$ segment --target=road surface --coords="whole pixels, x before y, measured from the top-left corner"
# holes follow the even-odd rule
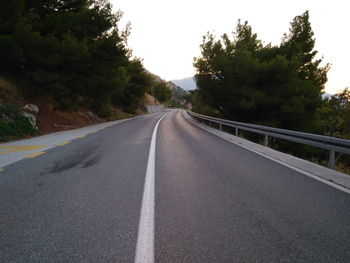
[[[271,160],[233,144],[198,127],[187,120],[180,109],[169,112],[159,121],[165,113],[156,113],[123,122],[65,145],[52,148],[36,158],[24,159],[6,166],[0,174],[0,262],[210,262],[350,262],[350,195],[299,173]],[[150,149],[152,138],[154,142],[154,150]]]

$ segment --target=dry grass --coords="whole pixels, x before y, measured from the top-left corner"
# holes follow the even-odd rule
[[[336,170],[345,174],[346,174],[350,175],[350,166],[346,166],[345,164],[341,163],[337,163],[336,168]]]

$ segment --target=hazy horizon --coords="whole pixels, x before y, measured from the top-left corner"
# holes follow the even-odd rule
[[[255,0],[237,3],[231,1],[219,0],[215,2],[204,0],[182,1],[172,2],[157,0],[144,1],[122,0],[112,0],[113,8],[124,13],[121,26],[131,21],[131,34],[128,41],[129,47],[131,47],[135,56],[143,58],[145,67],[154,73],[167,80],[180,79],[193,76],[195,72],[192,65],[193,57],[200,55],[199,48],[203,37],[208,31],[213,32],[218,36],[232,32],[235,28],[238,19],[247,20],[259,38],[266,43],[279,44],[284,33],[288,33],[290,23],[294,17],[301,14],[309,9],[310,19],[316,42],[315,48],[318,52],[318,58],[324,57],[323,64],[328,63],[333,64],[328,74],[328,82],[326,86],[326,92],[333,93],[346,87],[350,86],[350,76],[347,72],[348,61],[350,61],[350,54],[348,47],[350,37],[347,33],[349,24],[347,17],[348,4],[344,0],[333,2],[321,2],[314,0],[298,0],[291,2],[268,0],[263,2]]]

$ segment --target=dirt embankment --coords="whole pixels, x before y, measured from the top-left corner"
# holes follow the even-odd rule
[[[36,125],[38,128],[38,135],[50,133],[65,130],[78,128],[107,121],[132,117],[135,115],[126,113],[117,108],[113,108],[111,117],[107,119],[99,117],[90,110],[88,109],[80,109],[76,111],[62,111],[55,109],[54,105],[49,98],[31,99],[26,99],[19,95],[17,88],[10,82],[0,77],[0,103],[3,103],[17,107],[20,111],[28,113],[35,116],[36,121]],[[23,109],[24,105],[29,104],[35,105],[39,108],[39,112],[33,112]],[[141,114],[146,113],[142,110],[138,110],[137,114]]]
[[[53,109],[48,105],[44,103],[32,102],[35,106],[36,104],[39,108],[39,113],[36,115],[37,119],[37,125],[39,129],[40,134],[44,134],[64,130],[78,128],[89,125],[98,123],[106,121],[104,119],[100,118],[95,115],[91,112],[84,111],[72,112],[66,112],[58,111]]]
[[[139,115],[147,113],[147,107],[160,106],[161,104],[156,98],[148,94],[145,94],[135,114],[128,114],[117,108],[113,108],[112,111],[111,117],[107,119],[99,117],[90,110],[88,109],[81,109],[73,111],[61,111],[56,109],[51,98],[45,98],[25,99],[20,95],[16,86],[12,83],[0,77],[0,103],[3,103],[15,106],[17,108],[22,112],[26,112],[29,114],[34,116],[39,135],[65,130],[78,128],[107,121],[132,117],[136,115]],[[39,112],[32,112],[23,108],[26,104],[33,104],[39,108]]]
[[[30,101],[26,101],[22,105],[29,104],[33,104],[38,106],[39,110],[38,114],[34,114],[37,120],[37,125],[39,129],[39,134],[45,134],[65,130],[73,129],[95,124],[112,120],[114,120],[133,117],[134,115],[126,113],[116,108],[113,108],[111,116],[109,119],[99,117],[94,113],[88,109],[84,110],[81,109],[77,111],[68,111],[68,112],[57,110],[51,105],[41,100],[32,100]]]

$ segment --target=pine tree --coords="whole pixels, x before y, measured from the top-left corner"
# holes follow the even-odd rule
[[[104,115],[108,115],[108,104],[112,103],[131,108],[136,106],[148,84],[144,81],[137,82],[144,77],[144,69],[141,62],[131,60],[131,52],[127,47],[127,38],[129,34],[130,25],[123,32],[117,27],[122,15],[121,11],[114,13],[109,0],[16,0],[10,1],[0,0],[0,75],[16,80],[25,96],[30,97],[47,96],[53,98],[59,108],[69,108],[80,104],[91,107]],[[123,101],[122,96],[126,96]]]
[[[252,122],[290,129],[310,131],[316,128],[317,110],[321,103],[321,94],[327,78],[328,65],[320,67],[321,59],[315,59],[317,53],[314,49],[315,41],[309,20],[308,11],[297,17],[291,23],[290,33],[284,36],[281,46],[273,46],[269,44],[264,46],[247,22],[241,24],[239,20],[232,41],[226,33],[218,41],[211,33],[205,36],[201,45],[201,56],[194,59],[194,65],[197,71],[196,80],[199,91],[197,98],[201,98],[204,103],[220,112],[223,117],[246,122]]]
[[[298,76],[298,94],[299,100],[302,100],[305,110],[302,114],[299,115],[300,121],[305,125],[313,125],[312,122],[316,120],[316,109],[321,106],[322,100],[321,95],[324,90],[327,79],[327,73],[329,69],[329,64],[320,67],[322,59],[316,59],[317,51],[314,50],[315,44],[314,33],[313,33],[309,19],[309,12],[307,11],[301,15],[295,17],[291,23],[291,25],[288,36],[285,34],[280,48],[282,53],[293,65]]]

